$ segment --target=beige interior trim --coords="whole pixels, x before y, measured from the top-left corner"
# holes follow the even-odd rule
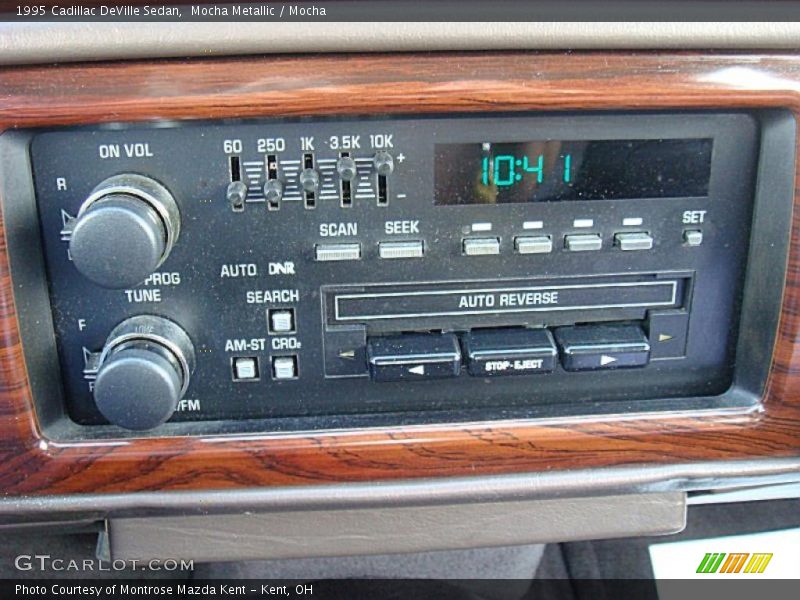
[[[418,552],[479,547],[495,547],[536,543],[670,534],[683,530],[686,522],[686,495],[680,491],[652,494],[475,503],[312,511],[304,510],[267,514],[248,512],[236,515],[127,518],[108,520],[109,547],[111,559],[144,560],[161,557],[179,557],[200,562]]]
[[[338,23],[267,22],[261,23],[214,22],[184,23],[0,23],[0,64],[22,64],[95,60],[280,53],[543,49],[547,50],[576,49],[800,49],[800,22],[705,22],[701,23],[659,22],[539,22],[511,23],[504,22]]]

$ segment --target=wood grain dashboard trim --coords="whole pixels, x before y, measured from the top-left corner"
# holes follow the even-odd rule
[[[21,345],[5,236],[0,239],[0,492],[5,496],[174,490],[228,489],[363,481],[550,471],[599,467],[800,456],[800,306],[800,217],[795,209],[786,289],[775,355],[762,410],[745,413],[716,412],[683,416],[657,415],[400,427],[313,433],[120,439],[75,443],[47,440],[37,423]],[[657,54],[653,53],[581,54],[496,53],[424,55],[295,57],[117,63],[4,69],[0,73],[0,129],[106,122],[268,116],[337,115],[545,110],[785,107],[800,115],[800,55]]]

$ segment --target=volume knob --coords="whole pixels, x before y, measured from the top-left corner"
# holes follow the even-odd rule
[[[176,324],[164,318],[146,315],[129,318],[116,327],[109,336],[100,357],[100,363],[94,387],[94,398],[99,411],[113,424],[132,430],[146,430],[156,427],[171,417],[188,386],[195,360],[193,345],[188,335]]]
[[[99,286],[114,289],[131,287],[142,282],[162,264],[169,254],[179,235],[180,223],[178,207],[172,195],[163,185],[147,177],[134,174],[123,174],[109,178],[96,187],[80,208],[77,216],[68,226],[70,233],[69,253],[78,271]]]

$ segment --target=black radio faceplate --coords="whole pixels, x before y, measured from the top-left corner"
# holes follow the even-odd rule
[[[758,114],[704,112],[672,114],[606,114],[233,122],[109,126],[36,133],[31,139],[30,154],[64,396],[70,417],[79,424],[102,424],[125,403],[148,403],[133,390],[138,376],[161,382],[147,388],[169,397],[143,421],[117,423],[141,429],[154,426],[172,414],[171,421],[229,420],[387,413],[426,414],[482,409],[493,419],[518,409],[533,415],[629,410],[670,409],[669,399],[698,399],[694,408],[714,407],[733,384],[755,205],[791,202],[784,198],[756,198],[762,119]],[[788,227],[778,223],[768,258],[784,265]],[[174,342],[173,325],[189,336],[190,344]],[[150,272],[141,284],[130,285],[140,272]]]

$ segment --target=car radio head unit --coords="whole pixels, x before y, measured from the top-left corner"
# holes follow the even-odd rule
[[[50,377],[72,422],[98,431],[149,430],[164,422],[211,421],[228,431],[249,420],[262,428],[344,427],[353,418],[400,422],[528,417],[751,406],[758,401],[769,367],[750,364],[748,355],[770,356],[782,289],[757,289],[764,269],[785,269],[791,199],[770,193],[770,176],[786,176],[770,159],[793,150],[785,132],[794,122],[786,113],[702,112],[537,114],[197,122],[117,125],[16,133],[3,143],[7,164],[32,169],[32,185],[20,177],[20,207],[6,211],[11,243],[34,248],[27,259],[13,246],[11,261],[40,260],[41,284],[17,291],[24,319],[52,320],[58,377]],[[29,340],[25,351],[48,350]]]

